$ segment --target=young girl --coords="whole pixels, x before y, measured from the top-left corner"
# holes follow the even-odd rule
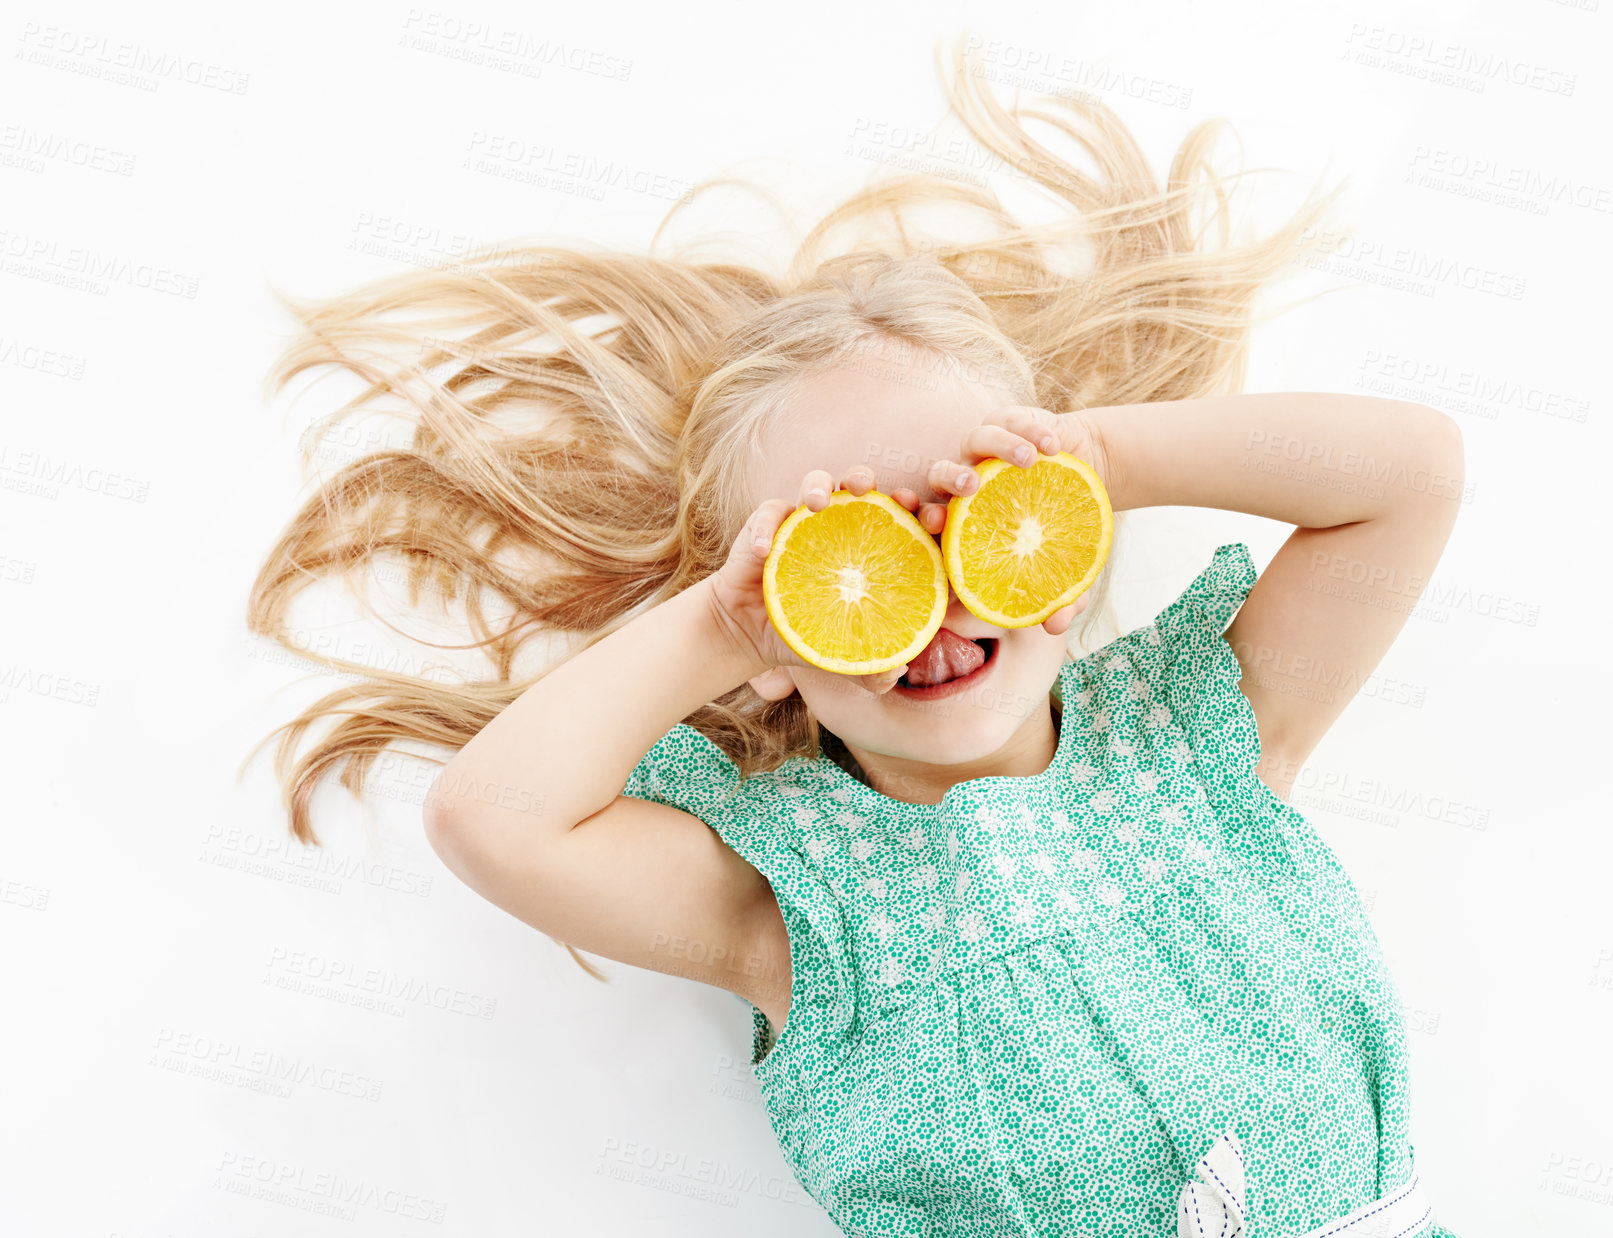
[[[994,155],[1064,197],[1071,214],[1039,229],[1017,227],[991,196],[922,176],[868,190],[819,225],[782,281],[746,266],[533,249],[397,279],[304,315],[311,334],[280,371],[341,363],[369,385],[342,413],[392,397],[418,419],[414,445],[353,461],[308,504],[266,563],[252,600],[254,627],[281,636],[288,599],[305,580],[395,551],[465,607],[498,673],[456,686],[326,659],[362,675],[293,722],[281,751],[294,832],[309,842],[312,786],[338,761],[355,790],[379,750],[401,737],[458,747],[437,779],[424,816],[431,846],[469,887],[571,948],[727,988],[751,1006],[754,1070],[782,1149],[803,1185],[847,1235],[1441,1237],[1414,1165],[1400,999],[1355,891],[1331,851],[1286,797],[1295,774],[1390,645],[1449,536],[1461,490],[1461,436],[1442,413],[1404,402],[1321,393],[1240,395],[1251,300],[1315,229],[1316,205],[1266,241],[1230,246],[1219,179],[1222,245],[1191,223],[1210,130],[1194,131],[1160,194],[1124,127],[1100,105],[1064,100],[1078,122],[1047,112],[1095,158],[1096,177],[1043,150],[962,71],[959,114]],[[949,495],[969,493],[985,457],[1023,465],[1062,449],[1094,465],[1118,512],[1151,505],[1217,506],[1297,527],[1259,576],[1243,544],[1227,544],[1152,622],[1072,657],[1071,621],[1103,613],[1108,580],[1037,628],[994,629],[951,600],[941,632],[908,668],[855,680],[802,664],[770,629],[759,587],[770,536],[797,503],[819,511],[835,489],[891,493],[939,536]],[[969,243],[922,243],[908,230],[825,255],[833,229],[946,198],[995,229]],[[584,637],[545,674],[515,678],[514,655],[538,624]],[[291,745],[325,715],[340,721],[289,770]],[[482,608],[488,588],[511,612],[496,632]],[[389,322],[398,307],[432,311],[428,321]],[[1318,693],[1310,667],[1345,687]]]

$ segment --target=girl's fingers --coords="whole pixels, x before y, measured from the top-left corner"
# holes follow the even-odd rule
[[[799,503],[814,512],[822,511],[827,505],[833,489],[833,482],[829,472],[820,469],[808,472],[802,480]]]
[[[874,488],[875,482],[875,475],[872,469],[865,466],[860,465],[850,468],[844,475],[840,488],[845,489],[858,496],[864,495]]]
[[[1073,620],[1076,610],[1073,604],[1059,609],[1042,622],[1041,626],[1049,633],[1055,635],[1061,635],[1067,632]]]
[[[799,494],[799,503],[815,513],[821,511],[828,506],[830,495],[841,488],[857,496],[865,495],[875,487],[876,479],[873,469],[859,464],[847,470],[837,486],[828,470],[819,469],[808,472],[803,479]]]
[[[771,499],[760,505],[752,515],[743,537],[748,542],[751,552],[756,559],[765,561],[771,549],[772,540],[790,509],[789,505],[780,500]]]
[[[875,695],[884,695],[892,689],[907,669],[906,664],[888,671],[875,675],[864,675],[855,677],[861,686]]]
[[[961,460],[937,459],[928,470],[927,479],[932,490],[950,496],[967,494],[978,485],[978,473],[973,466],[987,458],[1000,458],[1026,468],[1036,462],[1039,454],[1052,455],[1062,449],[1057,416],[1047,410],[1024,406],[1005,406],[994,411],[965,437]],[[862,497],[878,486],[875,471],[864,464],[847,469],[838,485],[828,470],[812,470],[803,478],[798,503],[814,512],[822,511],[837,488]],[[925,503],[911,487],[902,487],[887,493],[909,510],[918,513]]]
[[[1056,611],[1045,620],[1041,626],[1051,634],[1060,635],[1066,633],[1076,617],[1085,611],[1091,596],[1090,592],[1083,594],[1073,603]]]
[[[1042,435],[1032,428],[1035,438],[1028,438],[1001,425],[981,424],[969,432],[964,441],[964,452],[972,464],[988,457],[1000,458],[1022,467],[1033,465],[1038,457],[1037,439]]]
[[[939,536],[944,526],[946,514],[946,504],[924,501],[913,490],[906,488],[900,488],[891,492],[891,497],[916,516],[922,528],[933,536]]]
[[[967,494],[978,485],[978,471],[972,466],[989,457],[1001,458],[1021,467],[1030,467],[1039,458],[1037,449],[1032,442],[999,426],[981,425],[971,431],[964,441],[964,453],[968,462],[940,459],[933,464],[928,475],[929,484],[937,491],[951,495]]]
[[[971,467],[956,461],[941,459],[934,462],[929,471],[928,480],[931,487],[937,492],[952,495],[959,495],[967,493],[978,484],[978,473]]]
[[[1046,409],[1026,406],[1005,406],[994,411],[986,420],[1003,427],[1033,444],[1042,454],[1052,455],[1061,450],[1062,440],[1059,430],[1062,423],[1057,415]]]

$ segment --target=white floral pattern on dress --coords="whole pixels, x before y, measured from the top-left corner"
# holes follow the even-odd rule
[[[980,941],[988,932],[985,917],[977,910],[969,910],[959,917],[957,924],[958,935],[965,941],[972,943]]]

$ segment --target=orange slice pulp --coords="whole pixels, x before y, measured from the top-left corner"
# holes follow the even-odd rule
[[[841,674],[876,674],[906,664],[928,644],[940,627],[949,601],[946,572],[936,539],[899,503],[877,490],[860,496],[838,489],[820,513],[801,506],[783,521],[774,537],[763,571],[763,595],[769,618],[784,642],[807,663]]]
[[[940,542],[951,585],[966,608],[978,618],[1004,628],[1032,627],[1075,600],[1095,582],[1109,552],[1113,536],[1113,512],[1103,483],[1088,463],[1062,451],[1024,468],[993,457],[976,466],[980,481],[973,494],[951,497]]]

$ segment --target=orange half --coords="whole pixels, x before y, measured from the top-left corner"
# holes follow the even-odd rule
[[[1113,513],[1106,490],[1090,464],[1062,451],[1024,468],[994,457],[982,461],[976,469],[981,482],[972,494],[950,498],[941,540],[945,566],[954,591],[971,614],[1003,628],[1032,627],[1075,600],[1095,582],[1108,555],[1113,536]]]
[[[876,674],[908,663],[930,642],[942,623],[949,600],[945,567],[936,541],[908,510],[876,490],[860,497],[841,489],[833,493],[825,510],[815,513],[803,505],[786,518],[774,536],[763,574],[763,595],[770,621],[785,643],[807,663],[841,674]]]

